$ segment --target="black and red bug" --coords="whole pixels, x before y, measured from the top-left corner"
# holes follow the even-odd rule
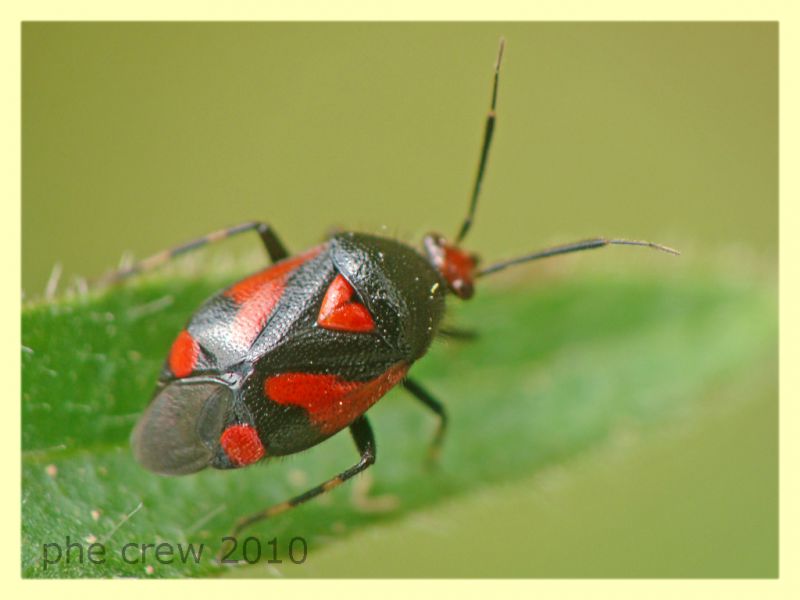
[[[468,300],[473,294],[475,280],[508,267],[546,257],[615,244],[647,246],[676,254],[672,249],[648,242],[599,238],[559,246],[479,268],[477,257],[459,247],[472,225],[495,125],[498,82],[503,46],[501,41],[494,72],[490,109],[487,116],[481,152],[468,212],[453,244],[437,233],[424,237],[422,252],[398,240],[362,233],[344,232],[297,256],[291,256],[269,224],[253,222],[223,230],[152,257],[109,277],[113,281],[150,269],[184,253],[240,233],[257,231],[273,264],[218,293],[201,306],[174,340],[151,402],[130,436],[134,455],[143,466],[160,474],[183,475],[210,467],[226,469],[248,466],[265,458],[293,454],[316,445],[348,427],[361,457],[355,465],[300,495],[240,520],[233,534],[256,521],[279,514],[337,486],[375,463],[376,447],[366,411],[394,386],[399,384],[438,416],[439,426],[430,450],[437,452],[448,420],[443,405],[407,374],[412,365],[425,354],[440,330],[447,294]]]

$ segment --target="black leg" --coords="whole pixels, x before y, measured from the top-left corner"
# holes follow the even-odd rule
[[[259,521],[271,518],[278,514],[285,512],[295,507],[337,487],[357,474],[363,471],[375,462],[376,456],[376,447],[372,430],[366,417],[362,415],[350,425],[350,431],[360,455],[360,460],[353,466],[334,477],[315,487],[295,497],[243,518],[236,522],[236,524],[230,536],[236,538],[241,531]]]
[[[205,236],[173,248],[164,251],[145,259],[129,267],[111,273],[99,280],[103,283],[113,283],[134,275],[150,270],[159,266],[178,256],[200,248],[209,244],[227,239],[239,234],[255,230],[258,233],[273,263],[288,257],[288,252],[274,231],[268,224],[261,222],[248,222],[233,227],[213,232]]]
[[[432,462],[438,459],[440,452],[441,446],[448,422],[447,413],[444,405],[434,398],[423,388],[413,380],[409,379],[404,379],[402,385],[406,389],[439,417],[439,424],[433,439],[429,448],[428,459]]]
[[[470,341],[475,339],[478,337],[478,333],[472,329],[467,329],[456,327],[441,327],[438,331],[439,335],[449,338],[461,341]]]

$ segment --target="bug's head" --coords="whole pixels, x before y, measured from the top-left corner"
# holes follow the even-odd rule
[[[478,166],[468,210],[453,243],[448,242],[443,236],[435,233],[427,235],[423,240],[424,249],[429,263],[438,271],[446,282],[449,290],[461,299],[470,299],[474,293],[474,279],[500,271],[508,267],[547,257],[611,245],[645,246],[673,254],[679,254],[676,250],[651,242],[623,239],[592,238],[558,246],[492,264],[478,269],[478,257],[474,254],[464,251],[460,246],[472,226],[485,172],[492,139],[496,123],[496,111],[499,74],[505,42],[501,39],[495,66],[490,108],[486,118],[483,141]]]
[[[454,244],[450,244],[442,235],[435,233],[430,233],[423,238],[423,245],[428,260],[436,270],[440,272],[447,283],[449,290],[461,299],[470,299],[474,293],[474,281],[479,257],[466,251]]]

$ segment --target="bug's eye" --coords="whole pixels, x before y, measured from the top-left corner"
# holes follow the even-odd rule
[[[322,303],[317,320],[317,324],[322,327],[333,330],[357,333],[365,333],[374,331],[375,323],[372,316],[366,306],[357,300],[353,286],[339,273],[328,288]]]

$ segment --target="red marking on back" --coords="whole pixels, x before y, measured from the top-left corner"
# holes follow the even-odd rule
[[[251,426],[247,424],[239,424],[228,427],[222,434],[220,438],[220,443],[224,451],[233,464],[240,466],[245,466],[256,462],[265,456],[266,452],[255,429]]]
[[[321,246],[312,249],[301,255],[280,262],[235,284],[225,291],[224,295],[232,299],[240,305],[234,320],[232,333],[238,341],[244,345],[249,346],[263,329],[272,311],[282,295],[288,278],[295,269],[308,260],[314,257],[322,250]]]
[[[308,412],[311,422],[318,427],[323,434],[332,434],[351,423],[384,395],[405,376],[408,369],[407,365],[400,363],[391,367],[381,375],[369,381],[347,381],[336,375],[297,373],[285,373],[268,378],[265,382],[265,393],[276,403],[300,406]]]
[[[321,327],[336,330],[360,333],[374,331],[375,323],[367,308],[362,304],[351,299],[355,293],[353,286],[339,273],[330,285],[323,300],[318,317],[317,322]]]
[[[199,346],[197,342],[187,330],[182,330],[173,343],[169,354],[168,361],[170,369],[175,376],[179,378],[185,377],[191,374],[195,367],[199,356]]]

